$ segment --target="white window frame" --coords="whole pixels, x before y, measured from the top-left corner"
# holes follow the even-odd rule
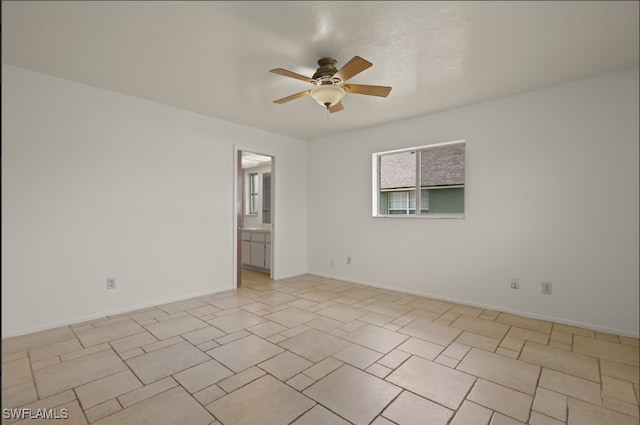
[[[460,144],[466,144],[466,140],[458,140],[454,141],[434,144],[386,151],[382,152],[377,152],[372,154],[372,217],[395,218],[407,218],[412,219],[421,218],[434,219],[447,218],[465,218],[466,210],[466,198],[467,190],[464,191],[464,197],[465,213],[446,213],[400,214],[380,214],[380,157],[389,154],[407,152],[417,152],[416,167],[417,181],[420,181],[420,154],[422,150],[449,145]],[[422,190],[415,190],[416,194],[415,205],[422,205],[421,198],[421,194]],[[455,187],[466,187],[466,168],[467,160],[465,154],[465,178],[464,185]],[[427,190],[438,190],[436,188]],[[403,190],[413,190],[411,189],[400,189]]]
[[[256,173],[248,173],[248,188],[249,186],[248,195],[248,210],[246,215],[254,216],[258,215],[259,187],[259,173],[255,172]]]

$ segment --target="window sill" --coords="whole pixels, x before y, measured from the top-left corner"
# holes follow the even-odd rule
[[[404,219],[465,219],[465,214],[454,213],[448,214],[437,214],[432,214],[408,215],[392,214],[394,215],[373,215],[372,218],[390,218],[399,219],[397,218]]]

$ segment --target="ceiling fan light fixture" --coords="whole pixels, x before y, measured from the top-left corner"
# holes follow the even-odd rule
[[[341,101],[345,94],[345,90],[339,86],[331,84],[325,84],[323,85],[319,85],[313,88],[310,93],[313,98],[321,105],[328,108],[336,104]]]

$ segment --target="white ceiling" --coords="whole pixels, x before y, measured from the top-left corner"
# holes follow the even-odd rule
[[[35,1],[2,1],[2,62],[173,106],[201,114],[305,140],[327,136],[638,66],[639,46],[639,1],[430,2],[426,1],[356,2],[142,1]],[[269,73],[270,69],[281,67],[311,77],[321,56],[336,57],[339,68],[356,54],[370,61],[374,66],[350,79],[351,83],[393,86],[388,98],[347,94],[343,101],[345,110],[329,115],[309,96],[279,106],[272,101],[310,88],[305,82]]]

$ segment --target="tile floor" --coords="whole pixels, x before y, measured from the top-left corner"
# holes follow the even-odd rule
[[[637,425],[639,421],[639,341],[635,339],[308,275],[274,282],[262,274],[247,272],[240,290],[205,296],[5,340],[2,344],[2,408],[24,408],[3,413],[2,424],[43,423],[45,414],[66,416],[65,424],[248,425],[414,424],[419,425]]]

